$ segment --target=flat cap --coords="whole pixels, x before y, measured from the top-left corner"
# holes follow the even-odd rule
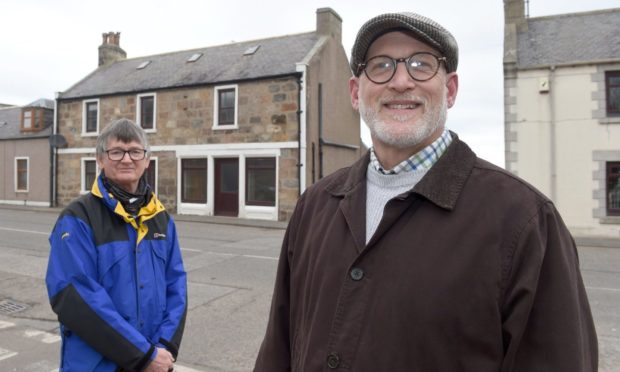
[[[438,50],[446,59],[445,67],[447,72],[451,72],[456,71],[458,63],[458,46],[456,41],[452,34],[438,23],[426,17],[409,12],[383,14],[375,17],[366,22],[361,28],[358,33],[352,49],[350,66],[354,76],[358,76],[363,72],[359,69],[359,65],[365,61],[367,51],[370,46],[377,38],[386,33],[392,31],[403,31],[411,34],[417,39]]]

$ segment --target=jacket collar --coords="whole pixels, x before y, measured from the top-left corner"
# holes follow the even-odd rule
[[[138,225],[133,216],[126,212],[121,203],[111,195],[112,194],[106,189],[100,174],[95,180],[92,187],[91,192],[94,196],[98,197],[102,200],[106,207],[124,219],[127,223],[131,223],[137,230]],[[155,194],[153,194],[148,204],[140,209],[137,216],[143,222],[154,217],[157,214],[165,210],[165,208],[161,202],[157,198]]]
[[[453,210],[460,195],[467,179],[471,173],[477,158],[474,152],[463,142],[459,139],[457,134],[451,131],[453,141],[446,151],[415,187],[409,192],[420,195],[440,207],[449,210]],[[343,197],[357,189],[361,184],[365,185],[367,168],[370,160],[369,150],[365,156],[352,165],[349,172],[342,172],[337,176],[326,186],[326,190],[334,196]]]

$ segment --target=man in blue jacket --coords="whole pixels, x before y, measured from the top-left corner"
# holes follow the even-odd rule
[[[187,283],[174,222],[147,184],[144,174],[149,164],[149,147],[145,132],[137,124],[121,118],[107,126],[97,139],[96,154],[100,173],[92,186],[91,192],[73,201],[61,214],[50,236],[51,249],[46,278],[48,293],[53,311],[58,315],[62,334],[61,371],[170,371],[177,356],[183,333],[187,308]]]

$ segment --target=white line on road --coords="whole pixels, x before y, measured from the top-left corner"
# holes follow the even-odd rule
[[[43,232],[28,230],[17,229],[4,227],[0,227],[0,230],[12,231],[19,232],[29,233],[33,234],[48,235],[51,233],[47,232]]]
[[[199,370],[193,369],[188,367],[180,366],[182,365],[175,364],[174,367],[174,371],[177,372],[202,372]]]
[[[9,328],[15,326],[15,323],[8,322],[4,321],[0,321],[0,329]]]
[[[35,337],[39,339],[43,342],[49,344],[53,343],[58,342],[62,339],[61,338],[60,336],[55,334],[43,331],[37,330],[27,330],[23,333],[26,337],[31,338]]]
[[[253,255],[235,254],[229,253],[213,252],[209,251],[205,252],[201,250],[197,249],[185,248],[181,248],[181,251],[193,252],[200,253],[202,252],[217,255],[236,257],[254,258],[258,259],[275,260],[279,259],[276,257]],[[49,232],[43,232],[28,230],[16,229],[4,227],[0,227],[0,230],[20,232],[35,234],[45,235],[49,235]]]
[[[202,250],[195,249],[185,248],[181,248],[181,251],[196,252],[202,252]]]
[[[586,286],[586,289],[589,290],[598,290],[605,291],[620,292],[620,289],[616,288],[612,288],[598,287],[590,287]]]
[[[279,259],[276,257],[265,256],[253,255],[241,255],[241,257],[254,258],[260,259],[275,260],[277,261]]]
[[[17,352],[12,352],[12,351],[1,348],[0,349],[0,361],[14,356],[18,354]]]
[[[216,255],[232,257],[254,258],[258,259],[275,260],[277,261],[280,258],[276,257],[267,256],[253,255],[239,254],[229,253],[215,252],[211,251],[207,251],[203,253],[206,253]]]

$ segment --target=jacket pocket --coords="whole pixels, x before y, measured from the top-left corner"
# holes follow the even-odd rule
[[[75,371],[84,372],[95,371],[97,366],[102,361],[103,356],[87,344],[78,336],[66,328],[62,326],[62,353],[61,357],[62,361],[61,367],[61,371],[66,372],[71,372]]]
[[[104,279],[112,269],[122,261],[129,260],[129,256],[133,249],[126,243],[124,244],[111,244],[108,246],[100,246],[98,253],[98,264],[99,282],[102,283]]]
[[[127,243],[122,244],[111,244],[107,246],[101,246],[99,249],[98,266],[99,270],[98,277],[98,282],[107,293],[114,304],[118,312],[127,319],[129,316],[133,316],[136,312],[136,300],[135,267],[133,255],[133,248]]]
[[[161,310],[165,310],[166,306],[166,299],[167,279],[166,275],[168,256],[165,241],[156,241],[151,243],[152,251],[153,274],[156,285],[156,291]]]

